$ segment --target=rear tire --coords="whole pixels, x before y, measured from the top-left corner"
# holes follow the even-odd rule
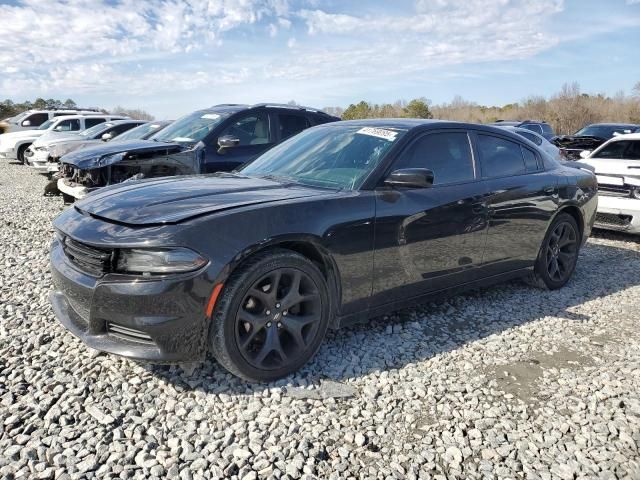
[[[268,382],[284,377],[298,370],[314,356],[323,341],[329,323],[330,305],[328,288],[324,277],[316,265],[298,253],[283,249],[276,249],[257,254],[234,272],[227,281],[217,302],[211,321],[209,332],[209,344],[212,354],[221,365],[231,373],[249,381]]]
[[[28,161],[25,156],[25,153],[29,145],[22,145],[18,150],[17,155],[17,159],[21,164],[25,165],[29,165]]]
[[[571,277],[575,269],[581,242],[581,234],[576,221],[570,214],[560,213],[554,220],[547,231],[534,266],[534,271],[529,281],[532,285],[542,288],[553,290],[563,287]]]

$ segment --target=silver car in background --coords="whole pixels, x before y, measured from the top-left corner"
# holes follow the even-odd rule
[[[528,129],[518,127],[496,124],[497,127],[514,132],[530,141],[556,160],[563,162],[561,157],[559,148],[553,144],[551,142],[541,135]]]

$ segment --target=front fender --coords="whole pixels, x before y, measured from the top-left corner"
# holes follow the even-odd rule
[[[339,269],[333,257],[324,245],[320,237],[306,233],[294,234],[289,233],[272,237],[243,248],[221,272],[215,283],[225,283],[229,276],[249,258],[257,253],[274,248],[285,248],[296,252],[317,263],[326,278],[330,294],[332,318],[334,318],[341,303],[342,293]]]

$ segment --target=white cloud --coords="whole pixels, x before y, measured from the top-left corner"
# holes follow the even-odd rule
[[[341,13],[339,3],[332,3],[337,10],[322,10],[317,0],[217,0],[50,0],[23,0],[16,5],[0,5],[3,26],[0,39],[0,92],[7,95],[100,94],[154,95],[211,88],[224,85],[273,84],[273,80],[338,79],[342,81],[358,81],[364,79],[371,83],[391,76],[400,77],[444,65],[525,58],[555,45],[559,39],[546,30],[549,19],[564,8],[561,0],[417,0],[412,8],[377,11],[373,5],[360,15]],[[288,31],[285,51],[267,53],[271,38]],[[230,39],[249,48],[220,49]],[[283,49],[282,40],[274,40]]]
[[[0,68],[15,63],[34,68],[47,64],[79,61],[100,56],[125,57],[150,51],[174,53],[195,50],[208,45],[224,32],[246,25],[253,24],[266,17],[277,17],[288,12],[287,0],[192,0],[188,2],[177,0],[122,0],[118,2],[89,0],[60,0],[43,2],[39,0],[24,0],[16,6],[0,4],[0,17],[3,23],[0,41]]]

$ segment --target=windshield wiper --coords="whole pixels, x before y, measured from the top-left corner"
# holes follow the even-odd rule
[[[278,175],[271,174],[268,174],[264,175],[259,175],[256,177],[263,179],[273,180],[282,183],[294,183],[298,184],[300,182],[298,182],[293,179],[289,177]]]

